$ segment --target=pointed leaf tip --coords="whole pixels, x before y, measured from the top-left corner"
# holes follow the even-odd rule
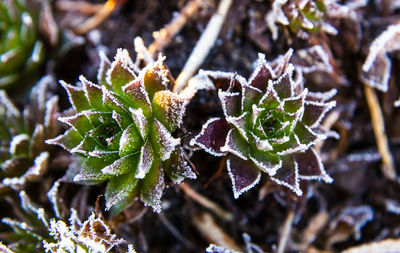
[[[246,161],[234,155],[231,155],[227,162],[227,167],[229,175],[231,179],[235,200],[243,193],[254,187],[259,181],[261,177],[261,174],[258,168],[249,160]]]

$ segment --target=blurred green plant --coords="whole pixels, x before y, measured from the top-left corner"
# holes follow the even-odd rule
[[[38,37],[38,18],[30,13],[29,9],[25,0],[4,0],[0,2],[0,90],[11,86],[24,77],[30,75],[36,71],[43,58],[43,44]]]
[[[47,92],[47,86],[54,81],[50,76],[44,76],[32,89],[29,98],[29,102],[22,112],[15,106],[9,98],[4,90],[0,90],[0,184],[0,194],[2,189],[9,187],[19,190],[24,185],[26,181],[38,179],[46,170],[48,166],[50,155],[49,151],[52,147],[44,143],[46,139],[54,137],[58,134],[58,124],[57,120],[58,112],[58,97]]]

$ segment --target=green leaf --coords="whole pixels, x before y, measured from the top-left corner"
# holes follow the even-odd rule
[[[106,210],[109,210],[113,206],[121,202],[132,201],[134,196],[137,194],[136,188],[139,180],[134,177],[134,172],[133,171],[113,178],[108,182],[105,193],[106,203]],[[114,209],[113,212],[119,212],[124,209]]]
[[[134,153],[142,146],[143,141],[135,125],[131,124],[127,129],[125,129],[120,139],[120,143],[119,150],[120,156],[123,156],[128,155]]]
[[[161,91],[155,92],[152,103],[153,113],[154,117],[156,118],[171,132],[173,131],[182,124],[182,119],[185,112],[186,106],[189,101],[185,98],[168,90]]]
[[[161,201],[160,201],[164,187],[165,187],[164,180],[164,175],[163,171],[161,167],[161,160],[156,159],[153,163],[151,168],[149,172],[146,176],[140,183],[140,197],[143,203],[147,206],[151,206],[155,212],[161,212]]]
[[[81,112],[81,111],[90,109],[90,106],[88,101],[85,95],[85,92],[80,88],[70,85],[63,81],[60,81],[60,83],[67,92],[69,97],[69,101],[70,101],[73,107],[77,112]]]

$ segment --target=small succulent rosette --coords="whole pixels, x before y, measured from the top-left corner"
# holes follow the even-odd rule
[[[36,69],[42,60],[43,50],[43,43],[38,38],[38,26],[37,21],[28,10],[25,0],[2,0],[0,3],[0,87],[1,89],[9,87],[18,81],[25,75]]]
[[[19,194],[21,202],[17,214],[18,218],[4,218],[0,221],[12,228],[12,231],[8,231],[0,234],[0,241],[6,242],[8,248],[3,247],[11,252],[22,252],[26,253],[31,252],[66,252],[70,253],[81,252],[95,252],[99,253],[108,252],[124,252],[135,253],[133,245],[129,244],[124,240],[117,237],[105,223],[103,219],[93,212],[86,221],[82,222],[78,217],[76,210],[72,209],[68,224],[59,217],[55,218],[48,218],[52,216],[43,208],[33,203],[23,190]],[[0,252],[2,249],[0,243]]]
[[[333,101],[327,102],[336,92],[335,90],[325,93],[313,93],[303,88],[303,81],[301,72],[297,72],[294,80],[294,67],[289,61],[293,50],[289,50],[280,63],[273,69],[260,53],[256,68],[248,81],[244,78],[237,74],[211,71],[204,71],[199,74],[205,76],[207,81],[216,80],[230,82],[230,87],[225,91],[219,90],[218,95],[223,109],[224,117],[220,118],[212,118],[205,123],[200,133],[191,140],[191,145],[200,147],[209,153],[216,156],[224,156],[229,155],[227,162],[227,169],[232,182],[234,197],[237,198],[244,192],[255,186],[260,180],[261,172],[268,174],[270,179],[279,184],[287,187],[300,196],[302,192],[299,185],[299,180],[305,180],[318,179],[329,183],[333,181],[326,173],[318,153],[314,150],[313,145],[326,138],[326,132],[320,125],[323,115],[337,104]]]
[[[277,24],[282,25],[289,28],[291,32],[304,39],[309,38],[309,32],[318,31],[322,31],[329,34],[334,35],[338,33],[337,29],[329,23],[329,18],[357,18],[354,9],[362,6],[362,4],[359,6],[350,6],[340,5],[337,1],[317,0],[304,0],[300,1],[292,0],[275,0],[272,4],[272,10],[267,15],[265,19],[272,33],[273,40],[278,38],[278,29]]]
[[[29,97],[29,101],[22,112],[15,106],[9,98],[4,90],[0,90],[0,192],[3,187],[9,186],[18,190],[28,181],[39,179],[47,169],[50,158],[50,151],[52,147],[45,144],[45,140],[49,138],[54,138],[58,133],[58,124],[57,120],[58,114],[58,97],[47,91],[47,87],[54,81],[49,75],[41,79],[32,89]]]
[[[67,91],[76,114],[72,116],[58,119],[71,127],[62,135],[46,142],[60,145],[70,152],[79,156],[77,163],[80,171],[74,178],[75,182],[89,183],[93,184],[108,181],[105,194],[107,210],[113,206],[113,212],[118,212],[130,204],[135,196],[140,196],[141,201],[148,206],[152,206],[155,211],[160,212],[160,199],[164,188],[167,182],[179,183],[185,178],[195,178],[196,176],[186,161],[181,145],[181,140],[174,135],[181,125],[188,99],[172,92],[167,87],[173,82],[169,77],[169,72],[163,64],[162,58],[140,70],[133,63],[127,51],[120,49],[112,63],[102,54],[101,59],[101,64],[98,74],[98,84],[91,83],[81,75],[80,79],[82,87],[76,87],[62,82],[63,86]]]

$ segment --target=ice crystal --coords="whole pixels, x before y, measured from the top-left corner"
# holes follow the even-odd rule
[[[58,97],[49,95],[46,87],[54,80],[50,77],[46,76],[39,81],[37,85],[32,88],[29,99],[29,103],[25,107],[23,111],[19,111],[9,98],[4,90],[0,90],[0,165],[1,171],[0,175],[1,185],[11,186],[13,188],[19,188],[27,181],[39,178],[47,168],[50,154],[49,153],[51,146],[44,144],[45,139],[57,136],[58,126],[57,118],[58,110]]]
[[[75,176],[74,181],[85,183],[97,183],[109,180],[105,193],[107,210],[113,207],[113,213],[119,212],[130,203],[135,196],[139,196],[144,205],[152,206],[155,211],[160,212],[160,200],[167,178],[177,184],[185,178],[196,178],[187,163],[180,145],[181,139],[174,136],[174,132],[179,129],[188,101],[187,97],[175,94],[167,88],[171,81],[161,58],[145,67],[137,73],[127,51],[120,49],[112,63],[102,54],[98,77],[99,84],[92,83],[80,76],[82,87],[76,87],[62,82],[63,86],[67,91],[76,114],[72,116],[58,119],[71,127],[64,134],[46,142],[60,145],[72,153],[80,156],[79,161],[80,173]]]
[[[38,65],[41,61],[43,49],[43,43],[37,38],[38,23],[34,18],[29,11],[25,0],[5,0],[0,2],[0,84],[0,88],[5,88],[15,83],[22,77],[32,72]]]
[[[230,80],[230,86],[226,91],[220,90],[218,94],[221,102],[224,115],[224,118],[212,118],[205,123],[200,133],[191,140],[190,144],[195,145],[216,156],[230,155],[227,161],[228,172],[231,179],[235,198],[258,183],[261,176],[261,171],[267,173],[272,180],[281,185],[288,187],[298,195],[302,195],[302,191],[299,186],[299,180],[322,180],[329,183],[333,181],[325,171],[319,155],[312,146],[327,137],[323,128],[320,127],[320,123],[325,114],[337,104],[333,101],[327,102],[336,92],[317,93],[309,92],[303,85],[302,72],[296,72],[296,79],[293,79],[294,73],[294,67],[289,61],[292,51],[290,50],[274,68],[264,59],[264,55],[260,54],[256,69],[247,82],[243,77],[236,74],[207,71],[200,73],[211,80],[224,79]]]

